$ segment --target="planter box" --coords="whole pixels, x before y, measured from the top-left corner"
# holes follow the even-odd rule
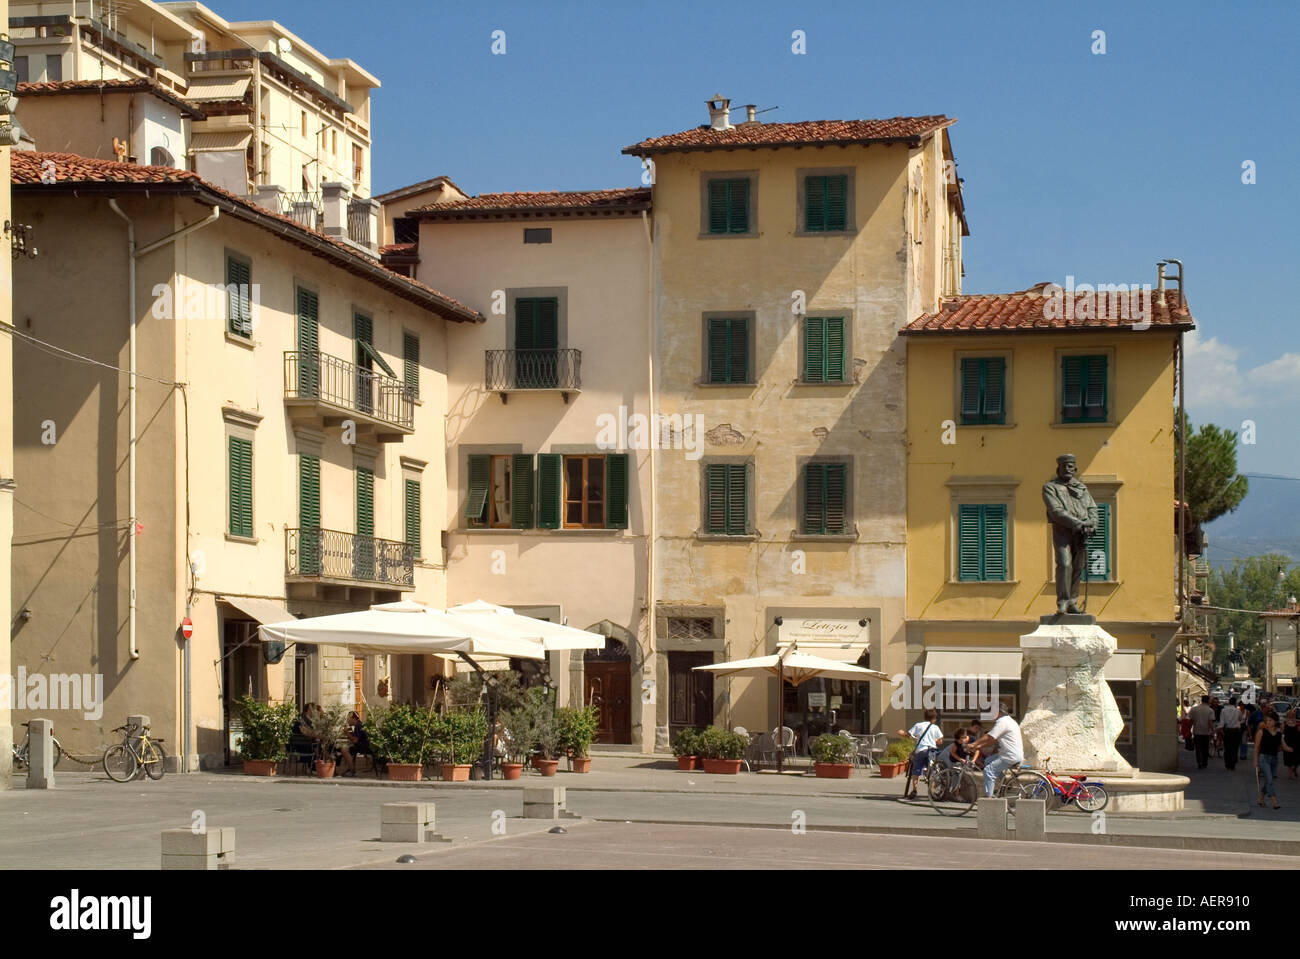
[[[590,773],[591,760],[588,756],[587,758],[571,758],[572,767],[572,771],[576,773]]]
[[[277,761],[255,760],[245,759],[243,765],[243,771],[244,775],[258,776],[274,776],[276,773]]]
[[[471,765],[469,764],[441,764],[441,778],[445,781],[468,781]]]
[[[335,774],[336,763],[328,761],[316,761],[314,764],[315,773],[317,777],[322,779],[333,778]]]
[[[677,764],[677,769],[685,771],[691,771],[699,768],[698,761],[698,757],[693,755],[689,756],[680,756],[676,758]]]
[[[909,765],[907,761],[893,763],[880,763],[879,766],[881,778],[893,778],[902,774],[902,771]]]
[[[854,766],[850,763],[831,763],[815,762],[815,777],[820,778],[849,779]]]
[[[422,765],[417,763],[413,764],[406,764],[389,762],[387,766],[388,776],[391,781],[418,782],[422,780]]]
[[[533,763],[535,768],[545,777],[552,777],[556,775],[559,763],[559,760],[551,760],[534,758]]]
[[[729,774],[734,775],[739,773],[742,764],[742,760],[713,759],[706,758],[702,760],[704,772],[714,774]]]
[[[516,780],[520,779],[523,765],[519,763],[502,763],[503,780]]]

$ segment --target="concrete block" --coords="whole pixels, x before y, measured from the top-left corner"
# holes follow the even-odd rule
[[[1006,799],[979,798],[977,805],[977,837],[984,839],[1010,839],[1007,824],[1008,804]]]
[[[545,804],[558,803],[562,808],[566,801],[566,787],[561,786],[555,787],[538,787],[526,786],[523,791],[523,801],[525,805],[534,804]]]
[[[228,856],[202,856],[170,855],[164,854],[162,858],[161,869],[168,870],[204,871],[223,870],[230,868],[232,857]]]
[[[426,829],[422,824],[414,823],[392,823],[386,822],[381,824],[381,841],[388,842],[422,843],[426,841]]]
[[[432,825],[435,821],[435,803],[429,802],[405,802],[401,803],[387,803],[382,806],[381,823]]]
[[[1045,800],[1019,799],[1016,804],[1015,838],[1019,840],[1036,841],[1043,841],[1046,831],[1047,806]]]
[[[189,829],[172,829],[162,831],[162,852],[164,856],[207,856],[233,852],[235,848],[235,827],[209,827],[204,834],[195,834]]]
[[[28,728],[29,742],[27,784],[27,789],[54,789],[55,785],[53,766],[54,752],[52,737],[53,723],[48,719],[35,719],[30,721]]]

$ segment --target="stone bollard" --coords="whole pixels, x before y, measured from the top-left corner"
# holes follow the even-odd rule
[[[46,719],[32,719],[28,726],[29,742],[27,782],[27,789],[55,789],[53,763],[55,756],[52,734],[53,722]]]
[[[523,791],[523,819],[574,819],[581,818],[566,809],[566,787],[525,787]]]
[[[1008,803],[1006,799],[980,798],[977,803],[977,838],[986,839],[1011,839],[1007,825]]]
[[[190,829],[174,829],[164,830],[161,835],[161,869],[166,870],[224,870],[230,867],[235,847],[235,827],[207,827],[205,832],[197,834]]]
[[[381,842],[450,842],[434,831],[435,823],[435,802],[401,802],[383,804],[381,812]]]
[[[1037,841],[1043,841],[1046,830],[1046,801],[1039,799],[1019,799],[1016,803],[1016,823],[1015,836],[1016,840]]]

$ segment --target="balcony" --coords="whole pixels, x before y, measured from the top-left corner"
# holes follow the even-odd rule
[[[525,392],[560,392],[566,404],[570,393],[581,393],[580,369],[581,363],[581,351],[576,349],[546,349],[516,350],[486,350],[485,389],[500,394],[503,404],[507,401],[507,394]]]
[[[414,589],[414,548],[411,544],[319,528],[288,528],[286,532],[286,578],[291,581],[349,586],[353,585],[372,586],[396,590]]]
[[[355,423],[359,432],[373,433],[377,442],[395,442],[414,432],[414,401],[401,381],[334,356],[317,352],[292,351],[284,353],[285,399],[291,418],[310,421],[325,427],[339,426],[349,419]]]

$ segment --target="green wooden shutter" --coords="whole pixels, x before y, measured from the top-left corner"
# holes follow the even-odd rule
[[[980,361],[983,375],[983,394],[982,411],[984,423],[1003,423],[1005,419],[1005,357],[991,357]]]
[[[466,512],[466,519],[471,521],[486,522],[486,509],[490,483],[491,462],[488,454],[470,454],[468,458],[468,494]]]
[[[1096,580],[1109,580],[1111,576],[1111,506],[1107,503],[1101,503],[1097,505],[1098,515],[1098,525],[1093,535],[1089,537],[1087,544],[1087,577]]]
[[[404,534],[405,542],[413,547],[415,557],[422,556],[421,543],[421,485],[419,481],[407,479],[404,484]]]
[[[847,480],[847,466],[843,463],[833,463],[824,465],[824,487],[825,515],[824,532],[831,534],[844,534],[847,530],[847,503],[848,499]]]
[[[303,575],[319,575],[321,571],[321,558],[320,466],[319,457],[312,455],[299,455],[299,573]]]
[[[847,226],[847,175],[834,175],[825,177],[825,210],[824,229],[828,231],[844,231]]]
[[[728,233],[749,233],[749,221],[748,217],[749,207],[750,181],[746,178],[728,180]]]
[[[403,381],[406,394],[413,399],[419,399],[419,338],[415,334],[403,332]]]
[[[1062,418],[1066,420],[1080,419],[1083,415],[1084,358],[1079,356],[1067,356],[1062,358]]]
[[[1107,417],[1107,357],[1104,355],[1084,357],[1086,374],[1084,378],[1084,417],[1089,420],[1098,421],[1105,421]]]
[[[558,298],[551,297],[537,300],[537,323],[535,339],[535,348],[551,350],[558,348]]]
[[[629,504],[628,492],[629,482],[629,454],[607,454],[606,459],[606,528],[625,529],[629,526],[628,510]]]
[[[1006,508],[1005,504],[990,504],[982,506],[983,516],[982,542],[983,549],[982,579],[986,581],[1005,581],[1007,577],[1007,545]]]
[[[252,499],[252,443],[248,440],[231,436],[229,440],[229,500],[230,506],[229,529],[230,535],[251,538],[253,534]]]
[[[842,382],[846,379],[845,334],[845,320],[841,317],[825,318],[825,382]]]
[[[518,298],[516,303],[515,346],[517,350],[534,349],[534,335],[537,322],[536,317],[538,300],[530,298]]]
[[[370,469],[356,467],[356,530],[353,543],[353,557],[354,561],[353,578],[361,580],[373,580],[375,571],[374,506],[374,474]]]
[[[319,391],[320,371],[318,324],[319,320],[319,301],[317,295],[300,287],[297,292],[298,392],[300,396],[317,396]]]
[[[562,479],[563,459],[560,454],[538,454],[537,472],[538,527],[545,529],[560,529],[563,513],[563,483]]]
[[[531,454],[513,454],[511,460],[511,526],[516,529],[528,529],[533,527],[533,458]]]
[[[979,423],[981,410],[981,395],[982,365],[980,360],[971,358],[963,358],[961,362],[961,415],[963,423]]]
[[[960,504],[958,508],[958,580],[963,581],[978,581],[982,579],[983,555],[981,532],[982,508],[977,505]]]
[[[825,363],[825,319],[820,317],[805,317],[805,381],[817,383],[824,382],[826,378]]]
[[[826,206],[826,178],[819,176],[807,176],[805,180],[805,232],[817,232],[825,230]]]
[[[729,320],[728,369],[727,381],[734,383],[749,383],[749,349],[748,318],[734,318]]]
[[[707,338],[707,371],[708,381],[712,383],[722,383],[727,381],[728,363],[729,320],[711,317],[708,321]]]
[[[727,496],[726,513],[726,533],[730,535],[745,535],[748,531],[748,468],[744,465],[729,465],[726,469]]]
[[[827,464],[817,463],[810,463],[805,466],[803,516],[804,533],[817,534],[826,532],[826,487],[825,476]]]
[[[226,262],[226,280],[228,304],[228,332],[247,338],[251,336],[252,324],[250,299],[251,287],[251,269],[248,263],[227,255]]]
[[[726,527],[726,465],[712,464],[705,468],[705,531],[712,534],[724,534]]]
[[[728,181],[721,179],[708,180],[707,189],[707,232],[711,234],[724,234],[728,232],[728,198],[729,194]]]

